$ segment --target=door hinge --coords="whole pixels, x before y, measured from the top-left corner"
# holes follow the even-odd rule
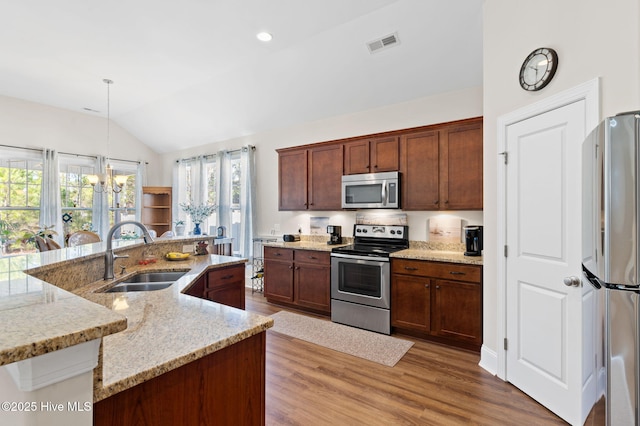
[[[508,342],[507,338],[504,338],[503,343],[503,347],[505,351],[508,350]]]
[[[508,247],[506,244],[504,247],[504,256],[505,258],[508,257]]]
[[[499,153],[499,155],[502,155],[504,159],[504,164],[507,165],[508,163],[508,152],[506,151]]]

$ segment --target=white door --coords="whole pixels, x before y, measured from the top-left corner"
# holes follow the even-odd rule
[[[581,100],[509,125],[506,132],[506,149],[508,156],[506,175],[506,379],[571,424],[583,424],[583,411],[582,394],[586,378],[595,367],[593,355],[583,353],[584,336],[583,303],[590,305],[593,300],[589,287],[564,285],[565,277],[581,277],[581,145],[586,135],[585,101]],[[583,357],[589,356],[591,364],[585,365]]]

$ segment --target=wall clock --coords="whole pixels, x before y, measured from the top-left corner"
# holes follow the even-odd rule
[[[536,91],[545,87],[552,79],[556,72],[558,64],[558,56],[555,50],[548,48],[539,48],[530,53],[524,61],[520,70],[519,77],[520,84],[523,89],[529,91]]]

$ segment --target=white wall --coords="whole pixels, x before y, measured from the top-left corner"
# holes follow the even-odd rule
[[[312,214],[304,212],[278,212],[278,163],[276,149],[355,136],[432,124],[473,117],[482,116],[482,89],[478,87],[419,99],[372,110],[341,116],[288,128],[271,131],[186,150],[163,154],[164,169],[171,170],[176,159],[199,154],[210,154],[222,149],[236,149],[249,143],[256,146],[258,197],[257,203],[258,219],[257,231],[259,235],[268,235],[276,223],[280,225],[280,233],[297,233],[298,224],[303,224],[303,233],[308,233],[309,218]],[[440,213],[434,212],[408,212],[411,239],[427,239],[426,219]],[[343,235],[350,235],[355,219],[355,213],[338,211],[332,212],[314,211],[313,216],[330,217],[331,224],[343,226]],[[482,224],[482,212],[450,212],[472,224]],[[168,172],[162,185],[171,185],[171,178]]]
[[[597,0],[540,0],[535,3],[535,10],[525,11],[523,3],[510,0],[484,0],[484,84],[484,229],[484,345],[495,351],[498,346],[496,340],[497,331],[496,312],[502,308],[496,301],[497,257],[501,251],[497,248],[496,231],[501,224],[496,223],[497,204],[496,193],[498,183],[496,171],[500,160],[497,151],[497,118],[502,115],[600,76],[602,94],[601,117],[624,111],[640,109],[639,50],[639,0],[614,0],[605,2]],[[519,69],[525,57],[536,48],[544,46],[554,48],[559,56],[559,68],[553,81],[540,92],[528,93],[521,89],[518,82]]]
[[[62,152],[87,155],[107,155],[106,136],[107,127],[105,118],[98,116],[53,107],[9,97],[0,96],[0,144],[33,148],[50,148]],[[112,120],[110,127],[110,157],[118,159],[149,162],[148,173],[148,183],[162,181],[162,171],[160,165],[160,156],[144,144],[121,128]]]

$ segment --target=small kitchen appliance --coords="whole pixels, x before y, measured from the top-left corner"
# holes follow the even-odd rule
[[[355,224],[354,229],[354,244],[332,248],[331,257],[331,321],[385,334],[391,334],[391,320],[390,310],[391,296],[391,282],[390,253],[409,248],[408,226],[390,226]]]
[[[327,233],[330,234],[329,241],[327,241],[327,244],[331,245],[340,244],[342,243],[341,230],[341,226],[329,225],[327,227]]]
[[[464,235],[466,247],[465,256],[481,256],[483,248],[483,226],[464,226]]]

